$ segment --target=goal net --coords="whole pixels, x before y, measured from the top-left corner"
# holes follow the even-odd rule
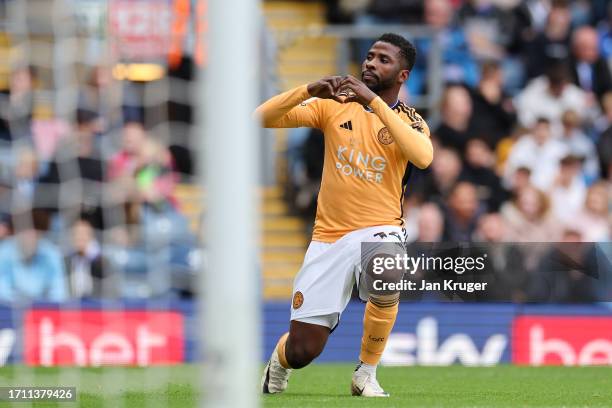
[[[217,230],[228,224],[223,209],[231,195],[218,183],[205,195],[201,174],[214,178],[205,164],[202,140],[220,121],[197,107],[218,103],[212,98],[204,99],[208,86],[197,80],[205,69],[211,80],[226,81],[222,69],[208,69],[207,60],[220,46],[204,44],[208,14],[221,12],[197,0],[5,0],[0,3],[0,281],[0,385],[16,388],[0,390],[0,401],[22,407],[35,402],[48,387],[76,387],[45,395],[58,401],[75,393],[80,406],[197,406],[202,388],[201,356],[221,371],[226,365],[213,359],[228,355],[235,341],[223,349],[204,348],[210,325],[202,322],[200,310],[229,307],[226,303],[214,304],[225,294],[213,279],[202,280],[218,262],[220,246],[202,238],[205,196],[221,197],[209,206],[221,223],[215,223]],[[230,135],[237,128],[229,121],[224,147],[240,157],[242,147],[233,145]],[[255,240],[248,234],[244,238],[214,237],[228,246]],[[258,313],[250,302],[227,312],[238,314],[247,309],[246,319]],[[235,103],[240,113],[255,106],[254,90],[247,104]],[[232,105],[221,105],[216,112],[225,119],[232,113]],[[228,178],[250,188],[258,180],[239,177]],[[258,341],[250,339],[251,353],[259,360]],[[213,23],[211,41],[224,34]],[[229,272],[244,274],[248,271],[217,270],[219,279]],[[236,331],[227,333],[246,344],[245,336]],[[244,213],[254,206],[245,202],[236,208]],[[199,307],[205,290],[213,300]],[[257,286],[248,287],[254,303]],[[256,175],[247,167],[237,167],[238,171]],[[222,387],[229,381],[226,375],[215,386]],[[251,77],[228,88],[230,93]],[[257,265],[249,258],[253,277]]]

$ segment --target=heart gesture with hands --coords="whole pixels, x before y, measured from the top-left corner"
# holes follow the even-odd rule
[[[339,85],[341,93],[346,91],[347,97],[342,101],[345,103],[355,102],[364,105],[369,105],[377,96],[365,83],[350,75],[343,77]]]
[[[372,91],[365,84],[354,77],[350,75],[348,76],[335,76],[325,77],[318,81],[308,85],[308,91],[311,96],[323,99],[332,99],[340,103],[346,103],[355,102],[364,105],[368,105],[377,95]]]
[[[324,99],[332,99],[340,103],[343,103],[343,99],[338,95],[339,88],[343,77],[339,76],[327,76],[316,82],[310,83],[307,88],[309,94],[313,97]]]

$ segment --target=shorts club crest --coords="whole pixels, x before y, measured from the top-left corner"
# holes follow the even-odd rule
[[[294,294],[292,303],[293,309],[297,310],[298,309],[302,306],[304,299],[304,298],[303,294],[299,291],[298,291]]]
[[[368,280],[362,270],[362,255],[367,257],[367,254],[362,254],[361,246],[363,242],[380,243],[391,243],[398,244],[397,249],[401,251],[405,240],[405,231],[399,226],[377,226],[357,230],[350,233],[333,243],[328,243],[315,241],[311,242],[305,256],[304,262],[294,281],[294,293],[291,314],[291,320],[309,321],[303,319],[319,316],[333,316],[329,325],[330,329],[336,326],[341,314],[350,300],[353,288],[357,284],[360,299],[364,301],[368,300]],[[309,301],[304,304],[304,299],[308,295]]]

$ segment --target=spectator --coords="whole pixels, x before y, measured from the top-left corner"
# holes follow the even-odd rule
[[[551,201],[551,209],[556,218],[562,222],[566,223],[574,219],[577,214],[583,206],[586,195],[586,186],[583,178],[581,175],[581,158],[569,153],[560,162],[559,171],[555,180],[549,193]]]
[[[31,137],[32,132],[31,128],[32,116],[34,101],[33,91],[35,76],[35,72],[33,66],[18,66],[10,73],[9,94],[0,95],[0,140],[7,142],[11,142]]]
[[[602,104],[604,111],[604,115],[601,119],[599,126],[602,132],[597,143],[597,151],[599,158],[599,162],[603,177],[608,178],[612,177],[612,99],[612,92],[609,92],[604,95]]]
[[[441,210],[436,204],[430,203],[424,203],[418,212],[417,220],[417,231],[415,235],[408,235],[408,242],[410,243],[407,247],[408,255],[417,257],[426,254],[433,254],[438,246],[435,244],[442,241],[444,229],[444,219]],[[420,286],[422,281],[427,278],[429,271],[424,268],[417,267],[415,270],[411,271],[411,275],[410,279]],[[438,298],[426,293],[421,293],[406,291],[402,294],[402,299],[418,300],[431,299],[436,299]]]
[[[590,107],[586,93],[575,85],[569,82],[569,75],[566,64],[556,63],[548,66],[547,75],[534,78],[521,93],[517,95],[515,102],[520,122],[524,127],[531,128],[537,119],[542,117],[548,119],[555,129],[559,129],[562,113],[570,109],[581,114],[581,119],[586,119],[587,111]]]
[[[83,87],[81,87],[78,104],[79,109],[86,111],[94,112],[96,115],[94,134],[105,134],[117,127],[120,122],[122,98],[123,94],[120,82],[113,79],[111,65],[102,64],[92,68],[88,73],[88,76]]]
[[[95,238],[93,229],[90,223],[85,220],[79,220],[72,226],[72,247],[70,252],[65,258],[66,269],[68,273],[67,277],[70,297],[78,299],[89,298],[111,298],[116,296],[118,290],[115,278],[110,269],[110,266],[102,256],[100,245]]]
[[[505,221],[501,215],[495,212],[484,214],[479,220],[478,225],[474,235],[474,240],[477,242],[500,243],[505,241],[507,235]]]
[[[108,176],[109,180],[114,180],[126,178],[132,178],[137,166],[138,158],[141,154],[145,144],[148,139],[146,132],[142,123],[133,120],[125,123],[122,130],[122,145],[121,150],[112,157],[109,163]]]
[[[549,121],[544,118],[540,118],[533,128],[531,133],[523,136],[513,145],[505,165],[504,175],[506,186],[512,188],[512,183],[516,170],[521,167],[529,168],[530,172],[530,179],[532,184],[543,190],[548,190],[552,184],[557,173],[559,162],[566,152],[566,148],[558,139],[551,136],[551,127]]]
[[[526,44],[523,57],[526,67],[526,74],[528,80],[544,75],[548,66],[556,61],[567,59],[570,54],[571,15],[569,6],[566,1],[554,1],[547,16],[544,30],[536,34],[533,39]]]
[[[611,222],[609,210],[609,199],[607,187],[605,182],[598,182],[590,187],[586,195],[586,200],[583,208],[575,218],[574,223],[580,230],[585,242],[602,242],[609,241],[611,237],[610,232],[610,222]]]
[[[418,242],[441,242],[444,230],[444,218],[438,206],[432,203],[425,203],[420,209],[418,219],[418,236],[417,238]]]
[[[590,98],[600,100],[603,95],[612,89],[612,79],[608,63],[605,59],[601,57],[598,34],[594,28],[585,26],[578,29],[573,33],[572,40],[572,53],[571,62],[573,83],[580,87],[588,94]]]
[[[453,241],[464,242],[472,240],[472,236],[476,228],[478,219],[482,213],[482,209],[478,201],[476,188],[472,183],[461,181],[454,186],[448,199],[444,214],[445,223],[444,226],[444,240]]]
[[[506,3],[505,7],[511,16],[513,23],[513,31],[511,34],[511,40],[506,48],[511,53],[521,55],[528,43],[533,39],[535,35],[543,30],[546,23],[546,19],[548,15],[549,0],[539,0],[517,1],[512,0]],[[517,62],[521,63],[521,58],[518,58]],[[524,68],[521,74],[525,75]]]
[[[68,299],[65,278],[65,271],[60,251],[53,244],[42,237],[40,229],[40,214],[34,211],[33,214],[22,214],[14,219],[15,236],[0,242],[0,300],[5,302],[40,301],[62,302]]]
[[[565,146],[567,151],[572,152],[572,154],[581,158],[584,162],[582,169],[582,173],[588,185],[599,177],[599,162],[595,145],[591,139],[585,135],[581,128],[579,115],[575,112],[570,110],[563,113],[562,120],[562,131],[560,140]]]
[[[523,257],[518,247],[511,243],[507,243],[507,228],[504,218],[498,213],[484,214],[480,219],[473,239],[480,244],[487,243],[485,247],[487,259],[487,280],[491,283],[488,287],[487,294],[490,300],[519,302],[524,302],[526,298],[525,290],[527,286],[528,274],[522,262]]]
[[[153,140],[148,140],[144,145],[140,155],[134,175],[136,183],[136,189],[138,197],[141,201],[150,205],[158,207],[168,205],[174,208],[178,205],[174,193],[177,180],[177,176],[174,170],[172,160],[168,149],[160,143]]]
[[[461,83],[471,86],[475,86],[478,78],[478,67],[471,54],[462,28],[451,23],[453,10],[449,0],[425,0],[424,5],[424,17],[425,23],[436,31],[435,35],[442,52],[442,81],[453,83]],[[417,58],[415,65],[410,74],[410,80],[406,83],[411,95],[421,95],[425,93],[427,86],[428,58]],[[433,37],[420,37],[415,40],[417,54],[424,56],[430,53]]]
[[[503,205],[501,209],[501,213],[508,227],[508,233],[507,237],[509,241],[522,242],[553,242],[560,238],[559,224],[550,211],[550,202],[546,194],[540,190],[534,187],[527,187],[519,191],[518,195],[512,202],[508,202]]]
[[[522,3],[519,7],[523,7],[527,9],[527,13],[529,17],[530,25],[535,32],[540,32],[544,30],[547,23],[548,18],[547,18],[551,10],[552,4],[551,0],[529,0],[525,1],[520,3]]]
[[[35,153],[30,147],[23,146],[16,149],[15,154],[13,174],[11,178],[8,182],[12,189],[13,200],[13,205],[17,205],[16,200],[21,200],[21,204],[31,205],[33,201],[36,184],[39,178],[39,163]]]
[[[454,85],[446,88],[442,97],[441,110],[441,124],[433,133],[439,140],[443,146],[455,149],[458,153],[463,153],[467,141],[472,134],[469,128],[470,120],[472,113],[472,104],[470,96],[467,90],[461,86]]]
[[[531,177],[531,169],[525,166],[520,166],[514,173],[511,182],[511,196],[516,197],[523,189],[532,185],[530,181]]]
[[[498,7],[493,0],[467,0],[460,8],[457,13],[457,19],[459,23],[466,31],[471,50],[477,58],[483,60],[492,59],[501,60],[506,54],[505,50],[512,40],[513,28],[513,20],[511,15],[504,10]]]
[[[168,203],[173,206],[177,204],[174,195],[174,190],[177,179],[170,153],[166,147],[148,137],[141,123],[129,122],[124,125],[122,142],[123,148],[111,160],[109,166],[109,178],[115,185],[114,191],[122,193],[124,200],[134,199],[154,205],[164,205]]]
[[[138,171],[136,177],[140,208],[139,212],[142,238],[147,246],[152,249],[170,245],[185,243],[191,245],[195,240],[189,229],[187,219],[177,210],[175,201],[170,199],[174,185],[173,175],[170,169],[165,168],[158,162],[151,161]],[[158,154],[152,153],[159,158]]]
[[[495,148],[500,140],[510,135],[516,122],[516,114],[512,102],[503,92],[503,76],[502,71],[498,63],[492,61],[483,63],[481,71],[481,78],[477,86],[471,93],[472,104],[473,108],[468,127],[475,135],[484,139],[492,150]]]
[[[530,301],[541,302],[594,302],[598,300],[595,285],[602,284],[595,279],[598,274],[597,258],[593,245],[585,244],[580,230],[571,228],[564,228],[559,242],[554,244],[552,248],[541,257],[537,270],[538,274],[533,274],[527,286],[529,290],[528,297]]]
[[[472,139],[468,141],[466,149],[465,163],[460,178],[477,186],[479,199],[485,206],[488,211],[498,211],[501,205],[508,197],[508,193],[503,189],[500,179],[494,171],[495,159],[494,154],[482,139]]]
[[[37,205],[55,211],[62,209],[72,209],[71,217],[75,219],[80,216],[85,216],[97,230],[104,229],[103,196],[103,185],[106,168],[95,142],[98,117],[95,112],[82,109],[78,109],[76,115],[77,123],[71,136],[61,142],[47,172],[40,179],[37,194]],[[70,191],[69,196],[61,195],[61,191]],[[67,220],[69,224],[74,220]],[[73,190],[65,190],[69,187]]]
[[[424,176],[417,180],[419,184],[411,184],[408,192],[410,195],[415,194],[420,195],[425,199],[435,202],[441,205],[445,202],[452,189],[459,177],[461,172],[462,166],[460,158],[455,150],[444,148],[437,148],[432,163],[431,168],[416,173]]]

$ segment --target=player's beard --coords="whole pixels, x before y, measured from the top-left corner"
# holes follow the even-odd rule
[[[384,91],[393,87],[395,83],[395,76],[390,76],[386,78],[381,78],[377,76],[375,81],[368,83],[364,81],[362,72],[362,82],[371,90],[375,93],[378,94],[383,91]]]

